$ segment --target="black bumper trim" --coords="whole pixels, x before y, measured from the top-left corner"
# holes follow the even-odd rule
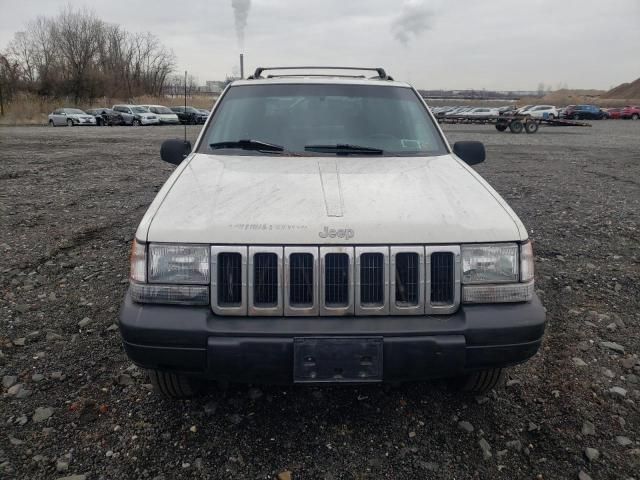
[[[383,380],[392,382],[451,376],[475,369],[507,366],[523,362],[535,354],[540,345],[545,326],[545,311],[537,296],[529,303],[498,305],[463,305],[456,314],[440,316],[335,317],[223,317],[214,315],[208,307],[188,307],[134,303],[127,294],[121,310],[119,324],[127,354],[133,362],[143,367],[197,373],[212,379],[261,383],[291,383],[293,376],[293,340],[297,337],[328,336],[379,336],[383,338],[384,358]]]

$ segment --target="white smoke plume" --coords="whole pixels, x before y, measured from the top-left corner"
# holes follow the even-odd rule
[[[251,4],[251,0],[231,0],[231,4],[234,11],[235,27],[239,46],[241,51],[244,51],[245,30]]]
[[[391,25],[391,32],[396,39],[401,43],[406,46],[412,38],[415,38],[430,28],[431,19],[433,12],[421,1],[414,0],[405,2],[399,15],[393,21]]]

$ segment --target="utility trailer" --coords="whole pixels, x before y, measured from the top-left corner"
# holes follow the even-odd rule
[[[497,130],[501,132],[509,129],[511,133],[518,133],[525,132],[531,134],[537,132],[540,125],[544,125],[558,127],[566,127],[570,126],[583,127],[591,127],[591,124],[584,122],[561,119],[541,118],[536,118],[526,115],[490,115],[484,116],[462,115],[441,116],[437,117],[438,123],[457,124],[493,124]]]

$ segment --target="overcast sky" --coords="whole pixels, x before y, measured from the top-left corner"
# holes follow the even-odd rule
[[[245,52],[247,72],[260,65],[301,65],[317,64],[382,66],[397,79],[409,81],[419,88],[471,88],[536,90],[540,81],[555,88],[564,84],[572,88],[608,88],[640,77],[640,0],[423,0],[251,0],[246,27]],[[131,31],[151,31],[176,54],[178,70],[188,69],[201,82],[220,79],[237,70],[239,44],[235,28],[232,0],[73,0],[73,7],[86,5],[105,21],[121,25]],[[15,32],[38,15],[54,15],[69,2],[65,0],[0,0],[0,50],[5,48]]]

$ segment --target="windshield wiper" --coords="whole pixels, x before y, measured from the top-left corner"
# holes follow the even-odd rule
[[[363,146],[348,144],[338,144],[334,145],[305,145],[305,151],[312,151],[324,153],[349,154],[383,154],[383,150],[381,149]]]
[[[284,151],[284,147],[274,144],[263,142],[258,140],[244,139],[234,141],[229,141],[212,143],[208,146],[212,149],[226,149],[224,148],[262,151],[269,151],[280,152]]]

